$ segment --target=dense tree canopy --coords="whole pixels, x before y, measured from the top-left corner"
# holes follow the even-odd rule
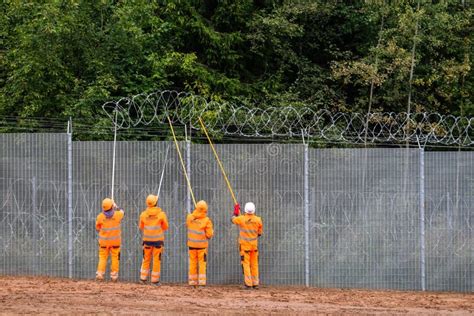
[[[1,2],[0,33],[0,112],[1,116],[77,118],[92,119],[101,115],[100,105],[107,100],[153,90],[170,89],[193,92],[210,99],[247,103],[256,107],[306,104],[315,108],[325,108],[337,111],[433,111],[458,115],[474,115],[472,61],[474,57],[473,7],[463,1],[406,1],[384,2],[297,0],[155,0],[104,0],[96,1],[74,0],[50,0],[46,1],[5,1]]]

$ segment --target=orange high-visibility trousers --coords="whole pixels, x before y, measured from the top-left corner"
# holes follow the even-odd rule
[[[207,248],[189,248],[189,285],[206,285],[206,278],[207,256]]]
[[[151,259],[153,258],[153,263],[152,267],[151,280],[152,283],[158,283],[160,280],[161,258],[162,250],[163,252],[163,247],[156,247],[148,245],[143,245],[143,258],[142,262],[140,278],[142,281],[146,281],[148,277],[150,268]]]
[[[258,250],[251,250],[247,251],[241,250],[241,262],[243,270],[244,276],[244,281],[246,286],[259,286],[259,281],[258,258]]]
[[[96,280],[103,280],[105,275],[106,268],[107,262],[109,255],[111,256],[111,271],[110,276],[112,281],[117,281],[119,273],[120,251],[120,246],[111,246],[107,247],[99,247],[99,260],[96,275]]]

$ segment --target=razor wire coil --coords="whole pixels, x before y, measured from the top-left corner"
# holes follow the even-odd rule
[[[448,145],[470,146],[474,144],[474,118],[428,112],[409,113],[405,112],[371,112],[367,113],[347,112],[334,112],[327,109],[315,109],[310,106],[252,107],[225,101],[209,101],[200,96],[188,93],[169,90],[164,90],[146,94],[140,94],[104,103],[102,109],[118,129],[129,129],[156,124],[166,124],[169,116],[173,124],[187,125],[196,130],[200,130],[198,118],[202,116],[210,133],[236,137],[259,137],[263,138],[284,137],[292,138],[304,136],[314,139],[335,142],[368,143],[396,143],[401,142]]]

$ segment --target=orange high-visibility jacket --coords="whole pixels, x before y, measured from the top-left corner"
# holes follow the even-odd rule
[[[213,225],[211,220],[206,216],[207,212],[206,210],[199,210],[197,209],[193,211],[193,213],[188,215],[186,223],[188,231],[188,240],[187,245],[191,248],[208,248],[208,241],[213,235]]]
[[[233,218],[232,221],[235,224],[239,226],[239,242],[241,249],[245,251],[254,250],[258,250],[258,237],[262,235],[263,231],[263,224],[261,218],[253,214],[245,214]]]
[[[148,242],[153,242],[164,241],[164,233],[168,228],[168,222],[166,214],[158,207],[149,207],[141,213],[139,223],[139,229],[143,231],[143,241]]]
[[[113,217],[107,218],[103,212],[99,214],[96,219],[96,229],[99,233],[98,239],[100,247],[104,247],[121,246],[121,222],[124,216],[124,212],[121,210],[119,210],[114,212]]]

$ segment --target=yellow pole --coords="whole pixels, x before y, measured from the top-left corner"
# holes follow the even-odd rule
[[[225,180],[232,197],[234,204],[238,204],[231,186],[224,169],[222,164],[220,160],[212,142],[210,138],[206,128],[201,117],[198,117],[199,121],[207,138],[210,145],[217,161]]]
[[[183,159],[180,151],[179,146],[177,141],[172,123],[168,115],[167,118],[171,129],[174,141],[177,151],[183,170],[191,195],[194,205],[195,207],[196,205],[196,201],[194,196],[189,178],[187,174]]]

